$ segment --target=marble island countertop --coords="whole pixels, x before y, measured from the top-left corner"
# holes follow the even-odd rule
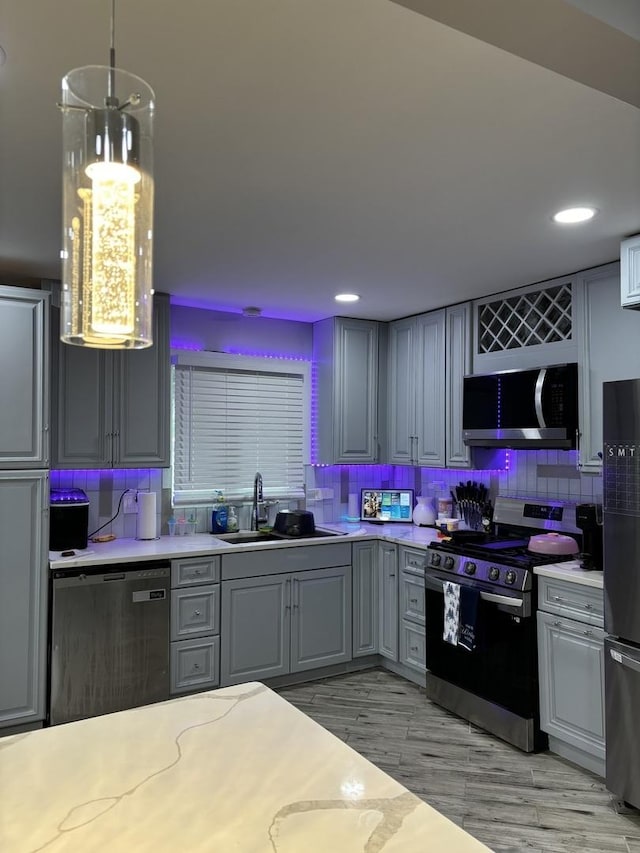
[[[203,533],[184,536],[163,536],[154,540],[139,540],[132,538],[124,538],[105,543],[88,543],[87,549],[77,551],[71,556],[63,558],[59,552],[50,552],[49,559],[51,569],[70,568],[106,564],[201,556],[213,554],[230,554],[246,549],[266,549],[324,545],[334,543],[380,538],[396,543],[425,547],[438,536],[435,528],[396,523],[374,524],[364,523],[337,523],[317,525],[318,529],[325,529],[340,535],[323,538],[271,541],[237,545],[218,539],[212,534]]]
[[[0,780],[2,787],[2,816],[0,820],[0,849],[12,853],[88,853],[92,851],[155,853],[234,851],[241,853],[356,853],[436,853],[479,853],[488,849],[264,685],[254,682],[0,739]]]

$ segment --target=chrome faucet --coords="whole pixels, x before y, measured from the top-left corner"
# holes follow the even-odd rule
[[[251,529],[257,531],[261,525],[265,525],[268,519],[266,506],[263,497],[263,483],[261,474],[257,472],[254,478],[253,499],[251,525]]]

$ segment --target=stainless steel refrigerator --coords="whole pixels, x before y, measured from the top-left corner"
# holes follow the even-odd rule
[[[627,804],[640,808],[640,379],[603,383],[603,435],[604,583],[605,629],[608,635],[605,640],[606,771],[606,783],[610,791]]]

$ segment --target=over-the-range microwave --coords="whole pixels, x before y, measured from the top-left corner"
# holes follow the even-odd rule
[[[482,375],[465,376],[463,380],[463,436],[466,445],[482,447],[573,449],[577,446],[578,426],[578,375],[577,364],[569,363],[533,369],[513,370]]]

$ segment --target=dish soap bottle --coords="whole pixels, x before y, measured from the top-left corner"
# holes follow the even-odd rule
[[[228,509],[227,526],[227,532],[236,532],[238,529],[238,520],[237,516],[236,509],[232,504]]]
[[[227,508],[223,502],[223,495],[221,491],[216,492],[217,497],[212,510],[212,533],[223,533],[227,532],[228,515]]]

